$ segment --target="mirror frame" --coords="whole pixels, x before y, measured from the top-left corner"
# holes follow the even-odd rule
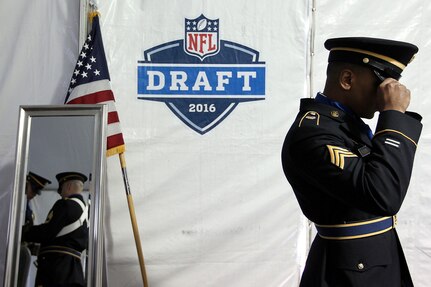
[[[89,193],[91,197],[89,228],[88,260],[86,267],[86,276],[87,286],[102,286],[104,257],[104,211],[106,172],[106,141],[107,105],[96,104],[98,105],[50,105],[28,106],[20,106],[19,119],[16,154],[16,161],[14,185],[9,212],[9,219],[7,239],[6,261],[5,263],[4,286],[16,286],[18,274],[19,255],[21,236],[21,229],[24,222],[25,204],[25,188],[27,168],[29,155],[31,124],[34,118],[43,117],[78,117],[82,116],[93,117],[94,128],[93,145],[93,153],[92,180],[89,185]]]

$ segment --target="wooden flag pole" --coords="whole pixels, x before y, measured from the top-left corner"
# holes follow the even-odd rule
[[[129,211],[131,219],[134,236],[138,255],[139,259],[140,267],[144,285],[144,287],[148,287],[147,277],[145,268],[144,259],[139,232],[137,225],[136,217],[135,212],[132,194],[131,193],[127,175],[126,165],[124,153],[119,153],[119,157],[122,171],[124,184],[128,203]]]

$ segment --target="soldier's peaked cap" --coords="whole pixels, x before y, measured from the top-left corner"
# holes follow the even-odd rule
[[[371,68],[383,73],[387,77],[391,77],[398,80],[401,76],[401,74],[405,67],[413,60],[414,56],[418,51],[418,47],[410,43],[384,39],[363,37],[347,37],[343,38],[334,38],[326,40],[324,47],[330,51],[328,62],[344,62],[369,66]]]
[[[40,194],[42,189],[48,184],[51,184],[51,181],[39,175],[32,172],[29,172],[26,178],[27,180],[31,185],[35,193]]]
[[[59,194],[61,192],[61,188],[63,183],[70,180],[78,180],[83,182],[83,183],[87,181],[87,176],[81,173],[72,171],[73,172],[63,172],[56,175],[56,177],[58,181],[58,186],[59,184],[58,190]]]

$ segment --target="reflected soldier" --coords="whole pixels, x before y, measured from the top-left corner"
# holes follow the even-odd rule
[[[32,210],[30,206],[30,202],[36,195],[40,195],[41,194],[41,190],[44,189],[47,184],[51,184],[51,181],[39,175],[32,172],[29,172],[26,178],[26,183],[25,192],[27,200],[26,206],[25,221],[24,225],[27,226],[33,226],[34,220],[34,215]]]
[[[88,248],[88,207],[82,195],[84,183],[87,179],[86,175],[76,172],[64,172],[56,175],[59,185],[58,192],[62,198],[57,201],[49,212],[45,223],[31,227],[30,229],[23,234],[23,240],[30,242],[36,242],[41,243],[41,246],[37,262],[38,269],[36,277],[36,286],[85,286],[85,282],[83,268],[81,261],[81,252]]]
[[[26,202],[25,219],[23,227],[23,232],[30,228],[34,223],[34,214],[32,208],[31,210],[30,202],[34,197],[41,194],[41,190],[45,188],[47,184],[51,184],[51,181],[39,175],[32,172],[29,172],[26,178],[25,195],[26,193]],[[23,242],[22,241],[20,249],[20,254],[18,276],[18,286],[25,286],[30,267],[31,259],[31,255],[36,255],[38,251],[39,244]]]

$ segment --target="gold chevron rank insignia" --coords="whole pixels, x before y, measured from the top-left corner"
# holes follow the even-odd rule
[[[335,165],[341,169],[344,169],[345,159],[346,158],[357,157],[357,155],[346,149],[339,147],[328,145],[327,146],[331,159],[331,163]]]

